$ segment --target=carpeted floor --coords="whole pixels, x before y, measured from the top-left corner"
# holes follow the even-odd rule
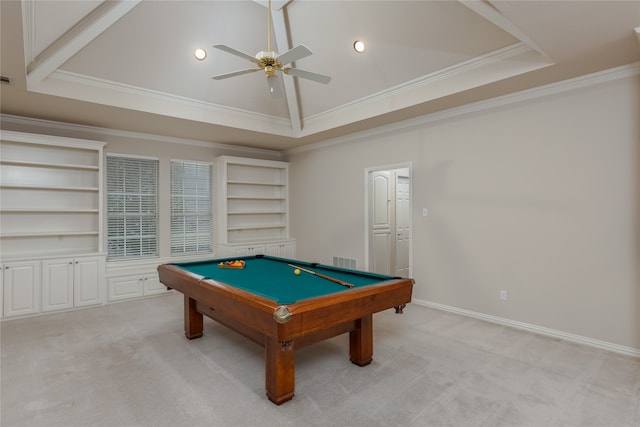
[[[633,358],[411,304],[401,316],[390,310],[374,316],[374,362],[365,368],[349,363],[347,335],[296,351],[296,397],[279,407],[271,403],[264,394],[264,362],[262,348],[212,321],[205,320],[205,337],[191,341],[184,339],[182,327],[182,295],[177,294],[1,323],[1,427],[62,426],[328,426],[577,426],[640,426],[640,359]]]

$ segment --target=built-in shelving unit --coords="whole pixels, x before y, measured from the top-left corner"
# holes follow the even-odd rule
[[[102,210],[102,164],[104,143],[100,142],[8,131],[1,131],[0,137],[0,274],[1,317],[15,317],[102,303],[104,299],[105,256],[102,252],[103,231]]]
[[[222,156],[217,158],[218,207],[218,235],[223,255],[225,246],[232,247],[234,256],[244,246],[250,249],[257,243],[263,243],[289,240],[288,207],[288,162]]]
[[[70,254],[74,255],[100,252],[102,224],[101,216],[102,154],[104,143],[100,142],[6,131],[1,132],[2,146],[0,153],[0,248],[3,259]]]

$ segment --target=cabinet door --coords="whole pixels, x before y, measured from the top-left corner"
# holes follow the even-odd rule
[[[135,276],[129,276],[117,277],[108,279],[108,283],[109,301],[120,300],[142,296],[143,291],[142,286],[143,281],[141,277],[137,275]]]
[[[24,261],[5,264],[3,272],[3,284],[4,316],[6,317],[37,313],[39,309],[40,263],[36,261]]]
[[[100,291],[102,287],[104,273],[103,258],[99,257],[85,257],[81,258],[76,258],[74,262],[74,306],[82,306],[100,304]]]
[[[285,258],[295,258],[295,243],[291,242],[289,242],[282,245],[282,254],[281,256]]]
[[[287,258],[295,258],[295,243],[291,242],[275,242],[266,245],[266,254],[271,256]]]
[[[43,270],[42,277],[42,311],[48,311],[64,309],[73,307],[73,259],[43,260],[42,265]]]
[[[145,275],[143,279],[144,295],[152,295],[164,293],[168,291],[165,285],[160,282],[159,278],[157,273],[151,273]]]
[[[266,249],[264,244],[256,244],[258,245],[239,246],[235,248],[235,256],[251,256],[255,255],[264,254]]]
[[[0,265],[0,318],[4,316],[4,273],[3,275],[4,269],[4,265]]]

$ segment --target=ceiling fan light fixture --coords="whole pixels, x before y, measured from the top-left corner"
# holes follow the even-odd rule
[[[194,50],[194,55],[197,60],[201,61],[205,59],[207,55],[207,52],[202,48],[198,48]]]
[[[213,47],[242,58],[249,61],[259,68],[250,68],[224,74],[212,76],[214,80],[221,80],[262,70],[266,75],[270,94],[274,99],[283,95],[283,89],[276,73],[278,71],[293,77],[301,78],[325,84],[329,83],[331,77],[295,68],[284,67],[312,54],[312,52],[305,45],[299,45],[281,54],[271,49],[271,0],[269,0],[269,11],[267,15],[267,50],[258,52],[254,57],[225,45],[221,44],[212,45]]]
[[[363,53],[365,50],[365,45],[363,41],[361,40],[356,40],[353,44],[353,46],[354,50],[358,53]]]

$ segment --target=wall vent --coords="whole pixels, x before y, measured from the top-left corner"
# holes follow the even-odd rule
[[[347,258],[337,257],[333,256],[333,266],[349,269],[356,269],[356,260]]]
[[[0,83],[5,84],[11,84],[11,78],[7,76],[1,75],[0,76]]]

